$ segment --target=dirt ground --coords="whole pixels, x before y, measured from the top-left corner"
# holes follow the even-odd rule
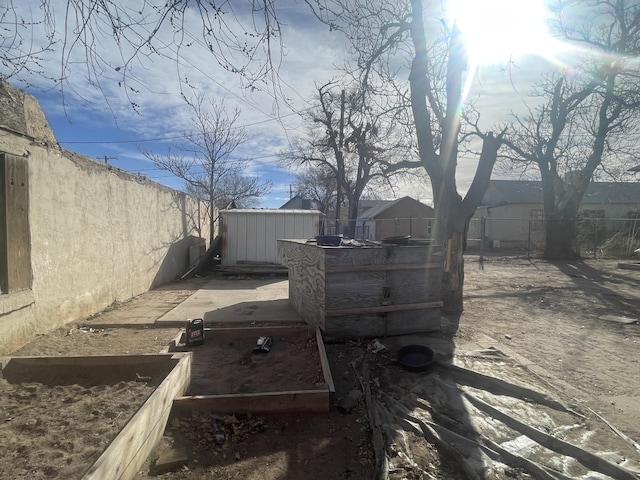
[[[640,441],[639,361],[640,271],[619,269],[617,260],[600,260],[555,264],[540,260],[512,257],[487,257],[481,266],[478,257],[471,256],[466,258],[465,309],[453,339],[457,353],[474,345],[490,346],[512,353],[515,358],[531,361],[530,368],[542,380],[553,386],[583,412],[593,412],[632,440]],[[372,413],[362,399],[349,413],[243,416],[200,414],[171,420],[165,438],[136,480],[159,478],[152,470],[154,458],[168,450],[185,452],[189,460],[175,471],[159,474],[160,478],[185,479],[266,479],[332,478],[375,479],[376,453],[380,451],[380,435],[370,425]],[[80,322],[35,339],[13,355],[78,355],[113,353],[156,353],[177,335],[178,329],[126,329],[86,330]],[[412,382],[428,374],[400,373],[391,349],[375,354],[375,346],[370,340],[354,340],[325,345],[339,401],[353,391],[377,386],[384,381]],[[458,461],[408,429],[403,442],[411,446],[414,473],[410,475],[389,470],[389,478],[430,478],[447,479],[468,478]],[[47,432],[48,410],[34,412],[35,425],[41,424],[40,435]],[[511,470],[492,478],[538,478],[523,470]],[[113,310],[133,308],[153,291],[117,306]],[[176,288],[181,299],[199,287],[197,283]],[[371,365],[371,377],[363,377],[363,364]],[[393,456],[397,440],[387,447],[387,454]],[[64,451],[58,454],[62,461],[75,454]],[[0,464],[15,461],[10,455],[3,455]],[[433,376],[444,376],[445,372],[437,371]]]

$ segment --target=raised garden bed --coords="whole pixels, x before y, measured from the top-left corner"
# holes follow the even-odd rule
[[[319,328],[306,326],[293,327],[220,328],[206,330],[204,345],[192,347],[193,359],[191,384],[186,395],[175,399],[174,410],[177,414],[195,411],[207,411],[221,413],[328,412],[333,406],[335,391]],[[259,337],[269,337],[273,339],[273,345],[267,353],[253,353]],[[178,339],[178,350],[183,342]]]
[[[18,357],[2,359],[2,370],[0,380],[0,448],[3,452],[3,460],[0,464],[0,478],[9,478],[91,480],[104,479],[127,480],[133,477],[144,463],[149,453],[162,435],[171,410],[173,399],[185,392],[190,380],[191,353],[174,353],[172,354],[99,356],[85,357]]]

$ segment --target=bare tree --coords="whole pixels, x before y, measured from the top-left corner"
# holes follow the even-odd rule
[[[463,308],[463,293],[464,271],[463,251],[468,222],[478,206],[487,187],[502,139],[503,133],[495,136],[490,132],[478,132],[483,141],[478,164],[473,181],[464,198],[459,194],[456,184],[456,173],[458,158],[458,145],[464,134],[461,128],[460,113],[463,109],[463,80],[467,72],[467,60],[464,45],[455,27],[450,28],[434,16],[426,14],[422,0],[408,0],[396,2],[376,2],[332,0],[306,0],[319,18],[336,30],[343,30],[352,41],[354,53],[359,57],[358,65],[363,67],[363,85],[368,86],[374,75],[392,75],[397,78],[399,69],[394,70],[388,65],[400,65],[403,58],[409,60],[409,95],[419,156],[417,161],[402,161],[389,168],[397,169],[420,166],[425,169],[431,180],[436,219],[435,238],[442,247],[444,258],[442,295],[445,311],[460,312]]]
[[[343,202],[348,204],[349,223],[346,232],[352,237],[355,233],[355,219],[357,218],[359,201],[368,188],[385,184],[391,176],[399,171],[384,170],[399,154],[406,155],[407,150],[402,142],[402,131],[394,117],[394,108],[385,108],[357,88],[348,90],[337,82],[329,82],[317,87],[316,106],[306,113],[305,118],[309,130],[305,137],[299,137],[292,142],[291,152],[284,155],[285,163],[296,163],[314,166],[332,172],[336,183],[335,208],[337,224],[340,228],[341,216],[341,207]]]
[[[308,166],[303,170],[296,174],[295,190],[297,194],[310,199],[314,204],[316,208],[325,214],[327,214],[329,210],[335,206],[337,189],[335,176],[333,171],[326,166],[321,165],[319,166]]]
[[[546,238],[545,255],[554,259],[575,257],[579,255],[575,241],[575,222],[580,204],[589,183],[597,173],[625,170],[640,153],[640,148],[632,137],[640,132],[640,83],[635,59],[640,52],[640,5],[634,1],[625,0],[607,1],[580,2],[581,9],[588,8],[588,21],[567,23],[571,17],[563,12],[574,2],[559,2],[559,30],[573,43],[584,47],[580,63],[571,70],[557,71],[544,77],[535,90],[536,107],[530,107],[525,115],[514,114],[513,128],[506,143],[510,147],[504,154],[503,169],[525,173],[533,169],[538,171],[542,182]]]
[[[229,112],[224,103],[206,102],[201,94],[194,101],[189,103],[194,112],[192,131],[184,134],[185,142],[175,145],[162,155],[143,150],[144,155],[161,169],[171,173],[184,181],[186,190],[191,194],[205,201],[208,206],[208,212],[211,228],[211,243],[213,239],[213,226],[216,219],[215,209],[227,206],[231,202],[250,204],[252,200],[262,196],[270,191],[272,182],[261,182],[259,178],[245,175],[250,160],[237,158],[233,154],[239,147],[250,139],[244,128],[236,125],[240,115],[240,110],[236,108]]]
[[[141,0],[133,5],[127,0],[64,0],[58,3],[51,0],[39,0],[39,5],[28,6],[29,1],[18,4],[11,0],[0,7],[0,60],[2,66],[1,79],[14,78],[29,84],[34,75],[55,83],[63,90],[72,64],[84,63],[86,80],[101,89],[104,82],[113,81],[126,88],[129,94],[136,91],[136,70],[146,58],[162,57],[174,60],[181,81],[186,81],[180,72],[189,51],[198,49],[208,53],[223,69],[241,75],[247,88],[263,88],[277,73],[272,60],[273,43],[280,40],[280,27],[275,10],[275,0],[244,0],[218,3],[207,0],[178,0],[163,2]],[[53,74],[43,65],[54,56],[58,57],[59,74]],[[116,64],[108,49],[116,49],[120,55]],[[135,101],[131,99],[131,104],[136,107]]]

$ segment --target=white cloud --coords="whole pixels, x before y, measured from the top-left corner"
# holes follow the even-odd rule
[[[192,46],[181,49],[179,63],[171,58],[143,54],[133,61],[128,84],[136,93],[117,83],[123,70],[118,71],[127,55],[120,52],[107,31],[100,40],[100,60],[115,68],[102,72],[94,81],[100,81],[101,90],[87,81],[92,73],[87,67],[83,49],[74,50],[69,67],[64,101],[69,119],[82,135],[89,129],[94,137],[105,141],[93,147],[119,158],[124,169],[133,164],[140,169],[151,168],[148,161],[138,150],[136,143],[116,143],[123,139],[154,139],[178,136],[190,129],[192,110],[180,97],[181,90],[188,98],[194,93],[189,86],[213,99],[224,99],[229,106],[237,105],[242,111],[241,122],[255,138],[238,152],[239,156],[254,158],[247,173],[252,175],[271,176],[277,183],[272,198],[280,201],[289,188],[288,183],[278,181],[277,153],[287,144],[288,136],[295,136],[302,126],[299,116],[291,114],[309,107],[307,102],[314,90],[314,82],[323,83],[334,77],[336,64],[342,64],[346,55],[344,41],[340,33],[332,32],[313,17],[304,3],[277,0],[276,4],[283,29],[283,49],[276,41],[274,53],[279,67],[279,91],[290,103],[274,99],[274,85],[259,91],[243,90],[239,76],[221,68],[198,38],[199,23],[194,16],[189,17],[184,33]],[[474,85],[473,95],[479,94],[484,126],[506,120],[509,109],[527,94],[532,70],[525,69],[518,73],[516,89],[508,72],[483,70]],[[47,90],[52,86],[41,79],[31,78],[37,87],[30,90],[39,98],[47,117],[62,121],[63,101],[60,95]],[[459,163],[457,185],[463,193],[470,185],[476,165],[475,159],[461,159]],[[174,32],[161,31],[158,38],[166,44],[165,55],[175,55]],[[60,71],[60,54],[59,50],[43,63],[54,75]],[[421,188],[411,182],[398,189],[398,195],[413,194]],[[167,142],[141,142],[142,147],[159,150],[166,147]],[[63,13],[66,0],[52,0],[58,13]],[[116,138],[100,138],[100,133],[112,135],[116,124],[121,134]],[[27,2],[20,2],[15,8],[28,10]],[[65,128],[65,135],[73,136],[73,128]],[[284,172],[287,181],[292,177],[288,172]],[[132,107],[130,101],[138,105],[137,110]],[[122,2],[132,8],[131,1]],[[73,149],[80,145],[68,144]],[[34,33],[45,34],[43,29]],[[43,37],[35,40],[43,43]]]

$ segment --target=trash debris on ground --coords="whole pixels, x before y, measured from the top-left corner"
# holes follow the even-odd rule
[[[368,346],[368,350],[369,350],[373,353],[377,353],[381,351],[386,350],[386,346],[379,341],[378,339],[374,339]]]
[[[345,414],[350,413],[353,408],[357,405],[364,395],[362,391],[358,389],[353,389],[355,390],[350,391],[348,395],[341,400],[336,404],[336,409],[341,413]]]
[[[273,343],[272,337],[262,336],[258,338],[256,345],[253,349],[253,353],[267,353],[271,350]]]
[[[359,368],[354,368],[363,387],[373,436],[378,478],[398,479],[415,477],[417,465],[423,465],[431,459],[421,457],[431,444],[454,461],[448,468],[461,470],[449,472],[453,477],[459,474],[471,478],[485,478],[488,471],[494,479],[524,478],[561,479],[612,478],[618,480],[637,480],[640,469],[640,454],[637,442],[622,435],[620,431],[590,409],[581,409],[579,402],[497,349],[490,349],[455,356],[452,363],[437,361],[429,373],[418,376],[405,373],[399,369],[381,367],[376,357],[362,358]]]

